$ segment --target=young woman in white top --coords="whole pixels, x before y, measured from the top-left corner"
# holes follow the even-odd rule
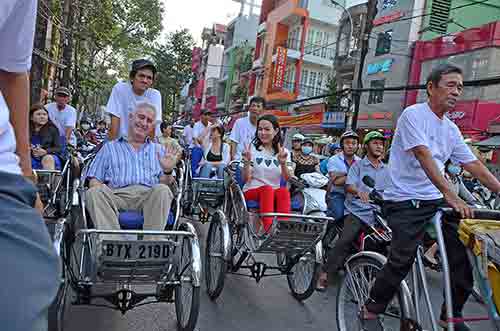
[[[225,131],[221,123],[217,124],[211,124],[205,129],[201,136],[203,141],[205,136],[210,132],[210,139],[203,147],[204,153],[204,157],[200,164],[199,176],[202,177],[207,178],[211,177],[212,169],[216,169],[217,178],[222,179],[224,167],[230,162],[230,146],[222,141],[223,139]]]
[[[288,181],[290,174],[289,165],[291,165],[290,154],[286,149],[281,146],[281,137],[278,119],[273,115],[262,115],[257,122],[257,130],[256,135],[252,143],[248,145],[243,153],[243,177],[246,184],[243,188],[245,199],[258,201],[260,208],[259,213],[270,213],[274,212],[283,213],[290,213],[290,193],[286,187],[281,187],[281,180]],[[272,224],[272,217],[265,217],[261,220],[267,232]]]

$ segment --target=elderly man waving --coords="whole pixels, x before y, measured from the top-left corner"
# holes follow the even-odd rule
[[[167,185],[171,179],[171,174],[176,162],[176,155],[159,144],[153,143],[148,136],[155,124],[156,108],[151,104],[145,102],[137,104],[135,110],[129,114],[128,138],[122,137],[107,143],[98,153],[87,174],[90,181],[90,188],[86,195],[88,211],[97,229],[120,229],[118,218],[119,211],[128,210],[142,210],[144,217],[144,230],[164,230],[173,198],[173,194]]]

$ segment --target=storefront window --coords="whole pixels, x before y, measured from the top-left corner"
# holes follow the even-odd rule
[[[392,35],[392,30],[391,30],[378,34],[377,43],[375,52],[375,56],[377,56],[389,53],[391,49]]]

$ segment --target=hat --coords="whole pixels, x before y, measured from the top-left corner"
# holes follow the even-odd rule
[[[60,95],[58,94],[64,95],[69,97],[71,94],[69,89],[65,87],[58,87],[55,92],[56,95]]]
[[[364,136],[363,144],[367,144],[372,140],[377,139],[385,141],[386,139],[383,134],[377,131],[372,131],[368,133]]]
[[[301,144],[307,144],[305,143],[314,144],[313,141],[314,140],[308,137],[306,137],[302,140]]]
[[[149,60],[145,59],[139,59],[132,62],[131,71],[132,72],[137,72],[137,71],[142,69],[147,68],[151,69],[154,75],[156,74],[156,68],[154,64],[154,63]]]
[[[292,137],[292,141],[298,141],[296,140],[303,141],[305,138],[302,134],[298,133],[296,134],[295,133]]]

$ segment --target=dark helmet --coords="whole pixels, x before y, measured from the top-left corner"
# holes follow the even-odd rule
[[[349,138],[353,138],[357,140],[359,143],[359,135],[353,131],[350,131],[350,130],[343,133],[340,138],[340,145],[343,149],[343,140]]]
[[[152,70],[153,74],[155,77],[157,72],[156,67],[152,61],[145,59],[139,59],[132,62],[130,74],[130,78],[133,78],[139,69],[140,70],[146,68]]]

